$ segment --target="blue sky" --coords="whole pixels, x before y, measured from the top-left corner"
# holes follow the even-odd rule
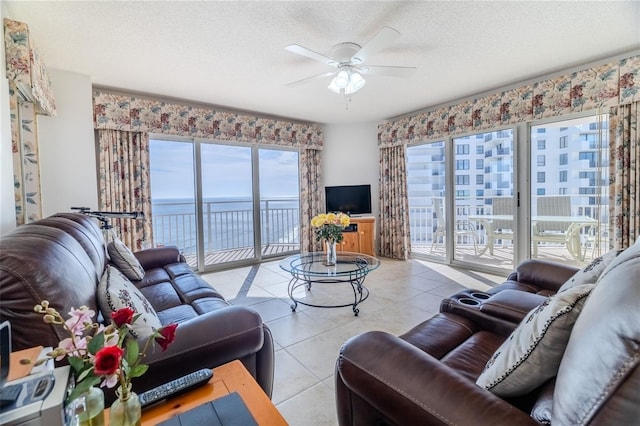
[[[251,148],[234,146],[201,143],[202,156],[203,192],[204,197],[247,197],[251,195]],[[184,142],[150,140],[151,184],[153,198],[192,198],[194,193],[194,160],[193,155],[194,143]],[[280,151],[262,148],[259,152],[261,198],[280,197],[297,197],[299,193],[297,174],[298,170],[298,154],[294,151]]]

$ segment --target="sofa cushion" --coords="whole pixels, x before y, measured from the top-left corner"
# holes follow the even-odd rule
[[[548,298],[539,306],[531,310],[510,336],[496,351],[477,380],[477,384],[502,397],[510,397],[523,395],[535,389],[556,375],[573,326],[585,301],[595,284],[587,284],[573,287]]]
[[[558,291],[562,291],[579,285],[590,284],[595,284],[602,273],[613,261],[622,250],[610,250],[609,252],[595,259],[588,265],[584,267],[562,285]]]
[[[144,277],[145,272],[140,263],[130,249],[113,233],[111,233],[112,237],[112,241],[107,246],[108,253],[111,260],[125,276],[131,280],[139,281]]]
[[[155,329],[161,328],[162,325],[153,307],[140,291],[115,267],[108,265],[100,281],[98,288],[98,299],[101,311],[106,317],[110,317],[110,314],[122,308],[128,307],[140,315],[131,327],[131,334],[137,339],[149,337]]]

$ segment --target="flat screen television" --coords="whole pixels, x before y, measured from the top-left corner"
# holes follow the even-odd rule
[[[325,186],[326,212],[340,212],[352,215],[372,214],[371,203],[371,187],[368,185],[329,186]]]

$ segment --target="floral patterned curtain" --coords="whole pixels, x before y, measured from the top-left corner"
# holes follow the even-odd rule
[[[379,146],[387,146],[421,140],[432,140],[534,120],[626,104],[637,100],[640,77],[640,56],[633,56],[621,60],[585,69],[509,90],[498,92],[479,98],[386,122],[378,126]]]
[[[638,127],[640,120],[640,102],[636,101],[630,104],[612,108],[610,119],[610,197],[609,203],[610,223],[610,244],[612,249],[624,249],[630,246],[639,237],[640,227],[640,171],[640,131]]]
[[[149,137],[147,133],[104,129],[97,131],[99,186],[99,209],[105,211],[122,212],[140,212],[144,213],[144,219],[110,219],[113,229],[123,242],[133,250],[141,250],[144,241],[152,244],[152,221],[151,198],[149,164]]]
[[[4,18],[4,38],[7,75],[9,86],[9,107],[10,111],[15,197],[16,225],[20,225],[40,219],[42,215],[42,200],[39,162],[37,114],[56,116],[56,106],[45,65],[26,24]]]
[[[395,146],[380,148],[380,254],[386,257],[403,260],[408,259],[411,251],[409,231],[409,222],[406,171],[406,148],[403,144]]]
[[[319,243],[315,239],[315,235],[310,224],[312,218],[316,215],[324,211],[324,194],[322,190],[321,157],[322,151],[315,149],[303,149],[300,153],[300,200],[301,206],[300,229],[300,246],[301,252],[312,252],[321,250]]]

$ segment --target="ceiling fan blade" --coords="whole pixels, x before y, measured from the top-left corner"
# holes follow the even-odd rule
[[[321,54],[296,44],[292,44],[285,47],[285,49],[289,51],[321,62],[333,66],[337,66],[338,62],[333,59]]]
[[[299,85],[304,84],[313,80],[321,78],[328,77],[336,73],[336,71],[331,71],[319,74],[299,80],[286,84],[286,86],[290,87],[294,87]]]
[[[367,75],[377,75],[386,76],[407,78],[413,75],[417,68],[415,67],[391,66],[386,66],[368,65],[366,66],[358,67],[361,73]]]
[[[351,59],[356,64],[363,63],[367,58],[369,56],[383,49],[393,42],[401,34],[396,30],[389,27],[384,27],[367,43],[361,47],[359,51],[355,53]]]

